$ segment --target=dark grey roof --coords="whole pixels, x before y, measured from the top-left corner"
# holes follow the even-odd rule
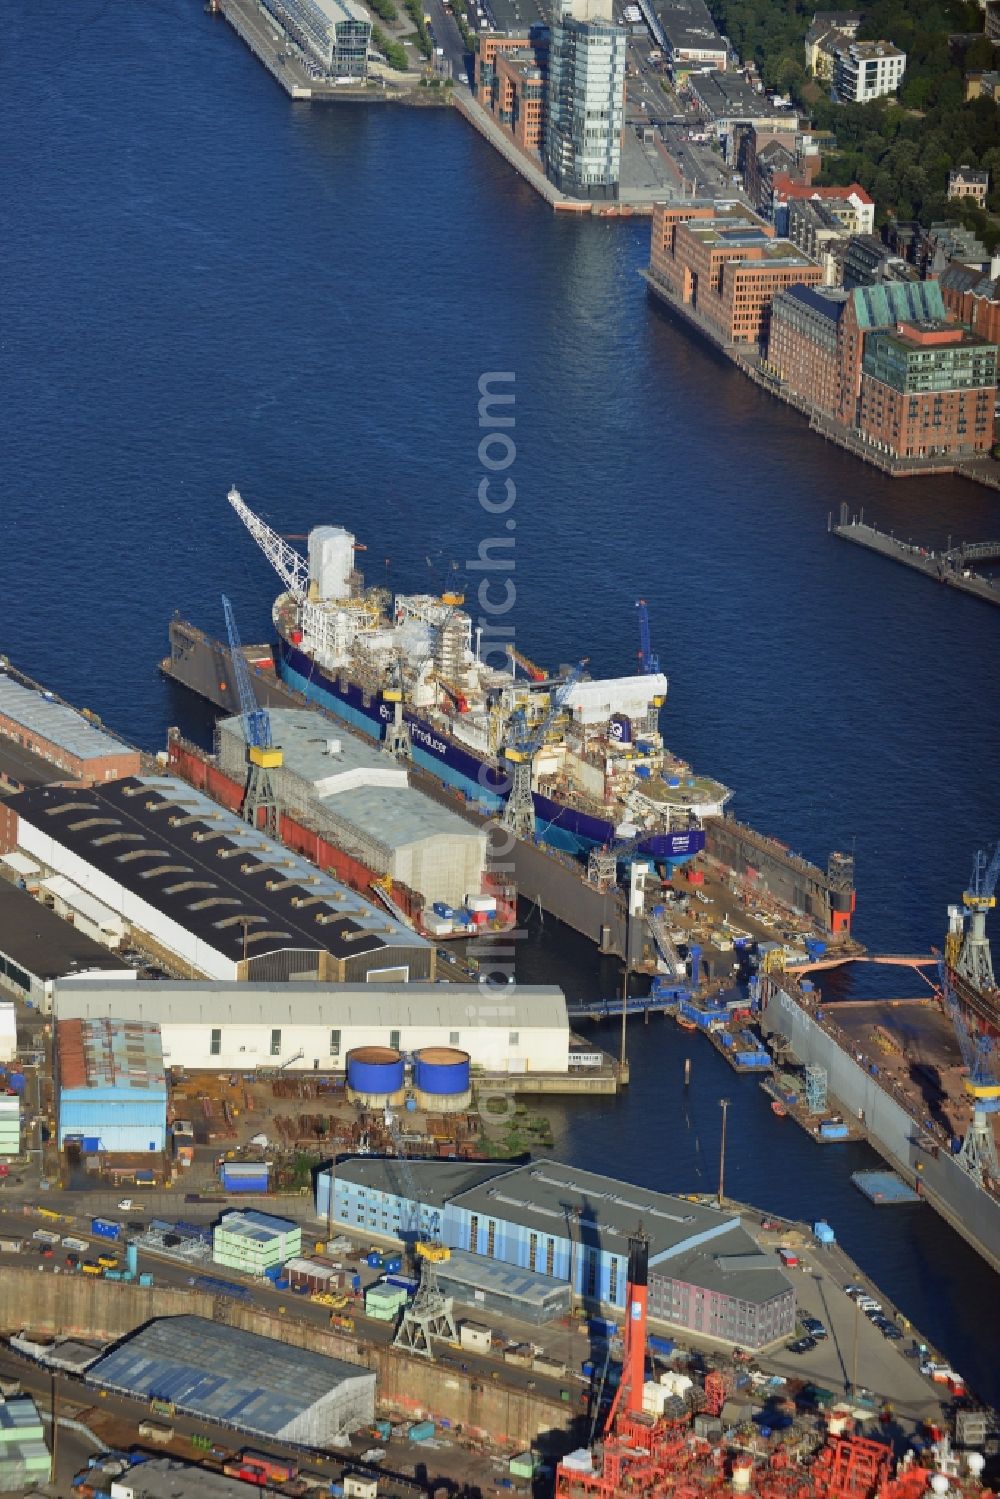
[[[655,8],[670,47],[674,51],[688,49],[692,50],[710,48],[724,51],[724,45],[704,0],[664,0]]]
[[[467,1251],[452,1249],[449,1260],[438,1267],[438,1276],[444,1290],[453,1290],[460,1300],[468,1302],[472,1299],[466,1292],[482,1290],[495,1295],[506,1296],[542,1311],[553,1301],[568,1296],[568,1285],[565,1280]]]
[[[73,780],[72,776],[49,761],[7,738],[0,736],[0,781],[5,780],[17,789],[23,789],[50,784],[56,781]]]
[[[678,1252],[695,1241],[707,1241],[740,1223],[737,1216],[689,1199],[665,1194],[571,1166],[545,1159],[506,1171],[501,1177],[460,1193],[454,1200],[454,1207],[485,1217],[501,1218],[555,1237],[569,1238],[571,1232],[584,1243],[599,1244],[605,1252],[627,1255],[629,1238],[641,1228],[648,1238],[651,1263]]]
[[[409,1165],[420,1202],[434,1208],[440,1208],[457,1195],[511,1170],[509,1163],[478,1163],[456,1160],[415,1160],[410,1158]],[[395,1196],[405,1190],[398,1163],[390,1158],[371,1156],[338,1157],[335,1167],[336,1178]]]
[[[181,782],[166,778],[132,778],[89,788],[42,788],[15,794],[7,803],[17,814],[215,950],[238,962],[244,951],[243,916],[250,918],[246,947],[249,957],[286,948],[329,952],[344,959],[389,948],[427,948],[423,940],[262,833],[258,833]]]
[[[484,0],[484,7],[498,32],[522,33],[536,27],[545,27],[548,23],[546,17],[536,0]]]
[[[699,1288],[757,1304],[765,1303],[790,1291],[791,1284],[774,1255],[761,1250],[749,1232],[741,1226],[736,1226],[706,1245],[678,1255],[663,1262],[650,1271]]]
[[[24,891],[0,880],[0,952],[39,981],[44,982],[95,969],[131,972],[129,966],[107,948],[80,931]]]
[[[87,1382],[147,1398],[159,1398],[173,1403],[178,1409],[264,1435],[278,1437],[311,1407],[347,1381],[375,1379],[365,1368],[189,1314],[160,1318],[148,1324],[87,1370]]]
[[[838,323],[849,296],[838,289],[829,289],[836,294],[829,295],[817,289],[803,285],[793,285],[779,294],[783,297],[794,299],[834,323]]]

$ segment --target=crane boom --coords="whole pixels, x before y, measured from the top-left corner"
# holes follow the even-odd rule
[[[272,742],[270,718],[268,711],[257,704],[231,603],[227,595],[222,595],[222,599],[234,679],[237,687],[241,716],[243,720],[247,745],[262,749],[270,748]]]
[[[233,486],[228,493],[228,501],[289,591],[301,597],[307,594],[309,586],[309,565],[307,560],[293,548],[246,505],[237,489]]]
[[[639,662],[641,675],[659,674],[660,669],[658,655],[652,652],[648,608],[645,599],[638,599],[635,606],[638,617],[640,637]]]

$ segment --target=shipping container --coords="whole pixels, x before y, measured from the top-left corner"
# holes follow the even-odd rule
[[[58,1233],[44,1229],[36,1229],[32,1235],[32,1239],[39,1242],[50,1245],[55,1245],[61,1242],[61,1237]]]
[[[238,1460],[245,1466],[250,1466],[263,1471],[267,1482],[288,1482],[294,1479],[298,1471],[297,1464],[292,1460],[273,1457],[253,1450],[248,1450],[241,1453]]]
[[[433,1420],[427,1420],[412,1424],[408,1429],[407,1436],[410,1441],[419,1443],[433,1439],[435,1432],[435,1424]]]
[[[7,1253],[21,1253],[24,1245],[24,1241],[20,1239],[4,1238],[0,1240],[0,1252]]]
[[[121,1232],[121,1225],[116,1222],[94,1217],[91,1221],[91,1232],[96,1236],[107,1239],[119,1239]]]
[[[778,1253],[783,1264],[787,1267],[795,1267],[800,1263],[797,1254],[792,1250],[788,1248],[779,1248]]]
[[[85,1253],[89,1251],[90,1246],[89,1241],[69,1236],[63,1238],[63,1248],[69,1251],[80,1253]]]
[[[267,1163],[224,1162],[221,1169],[221,1184],[226,1191],[232,1193],[244,1192],[266,1194],[269,1189],[269,1167]]]

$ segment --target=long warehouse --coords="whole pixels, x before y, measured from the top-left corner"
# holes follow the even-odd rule
[[[197,1070],[274,1068],[315,1071],[342,1071],[349,1051],[375,1045],[410,1053],[428,1047],[456,1047],[468,1053],[473,1067],[488,1073],[566,1075],[570,1065],[570,1036],[564,994],[555,986],[510,986],[501,990],[476,984],[389,984],[372,980],[366,984],[145,982],[122,988],[79,980],[56,986],[55,1009],[59,1021],[111,1019],[132,1023],[154,1015],[159,1022],[165,1066]]]
[[[86,1383],[147,1400],[157,1398],[173,1404],[179,1411],[262,1436],[321,1448],[338,1442],[352,1431],[374,1420],[376,1375],[365,1368],[191,1315],[161,1317],[140,1328],[87,1370]]]
[[[349,889],[185,783],[170,777],[132,777],[114,784],[77,789],[44,787],[23,792],[0,803],[0,854],[19,847],[52,872],[67,876],[192,971],[221,981],[248,978],[263,982],[311,979],[335,981],[400,981],[434,977],[434,951],[429,943]]]

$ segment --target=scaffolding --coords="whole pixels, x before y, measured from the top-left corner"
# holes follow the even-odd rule
[[[805,1100],[808,1113],[815,1115],[825,1112],[828,1104],[828,1072],[826,1068],[816,1065],[806,1065],[805,1070]]]

